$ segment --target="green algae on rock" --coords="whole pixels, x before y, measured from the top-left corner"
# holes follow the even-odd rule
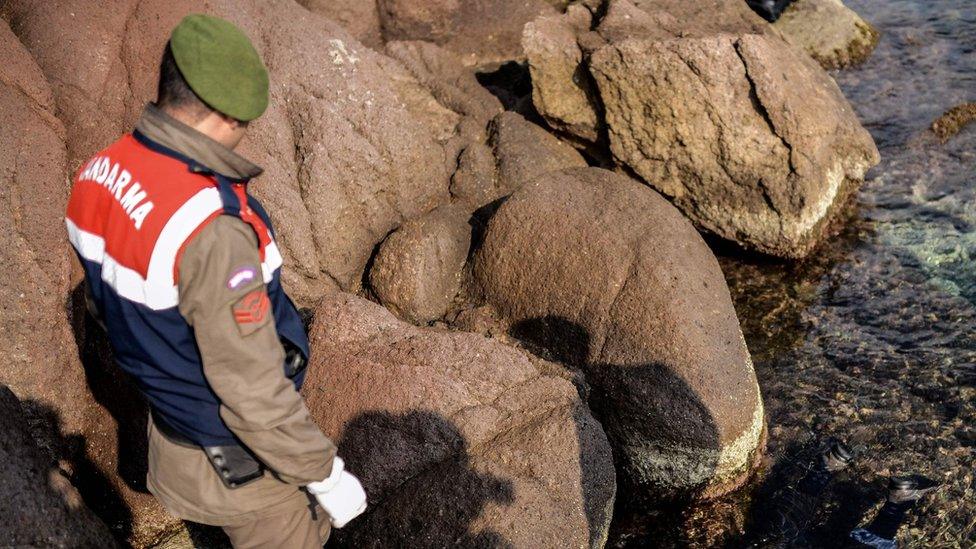
[[[773,26],[781,32],[787,41],[803,49],[827,70],[843,69],[860,64],[870,56],[878,42],[880,36],[877,30],[838,0],[796,0]]]
[[[976,103],[965,103],[952,108],[946,112],[932,123],[931,129],[936,136],[940,138],[942,142],[946,142],[957,134],[966,126],[976,120]]]

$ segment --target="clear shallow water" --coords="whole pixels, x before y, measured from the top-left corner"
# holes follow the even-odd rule
[[[857,463],[828,489],[802,546],[841,547],[851,529],[867,521],[882,501],[888,475],[918,472],[942,481],[945,487],[922,502],[899,538],[909,547],[976,547],[976,207],[976,123],[943,145],[927,130],[934,119],[956,104],[976,101],[976,0],[847,0],[847,4],[883,33],[876,52],[863,66],[834,75],[881,149],[882,163],[870,173],[844,231],[806,262],[791,264],[721,253],[721,259],[755,363],[767,406],[769,425],[769,448],[763,470],[746,489],[722,500],[677,511],[631,510],[618,514],[609,545],[619,547],[742,546],[769,522],[768,506],[778,491],[795,482],[821,441],[832,435],[843,439],[858,449]]]

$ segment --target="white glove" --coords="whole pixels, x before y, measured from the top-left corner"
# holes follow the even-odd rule
[[[336,455],[333,461],[332,470],[330,476],[322,481],[310,483],[306,486],[307,491],[315,496],[321,507],[329,514],[332,526],[338,529],[343,527],[350,521],[364,512],[367,506],[366,494],[359,480],[353,475],[344,470],[344,461]]]

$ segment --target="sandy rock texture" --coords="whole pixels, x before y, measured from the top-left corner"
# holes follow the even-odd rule
[[[568,8],[565,14],[542,16],[527,24],[524,29],[522,44],[527,57],[533,85],[533,103],[551,126],[567,134],[576,136],[585,141],[594,142],[598,141],[601,122],[596,106],[598,102],[597,94],[590,75],[585,69],[583,51],[579,44],[578,36],[589,32],[593,17],[589,10],[581,4],[574,4]]]
[[[349,32],[358,41],[368,47],[378,50],[382,49],[383,43],[379,15],[375,1],[353,0],[298,0],[298,3],[313,12],[324,16],[339,24]]]
[[[490,221],[485,240],[475,259],[474,276],[487,301],[510,323],[510,334],[548,350],[559,361],[581,366],[594,391],[589,401],[608,433],[617,459],[627,477],[641,489],[659,495],[691,494],[715,496],[741,485],[759,453],[764,429],[763,405],[749,354],[744,342],[723,275],[716,260],[691,223],[655,191],[627,177],[597,168],[559,170],[532,180],[509,197]]]
[[[495,118],[492,125],[491,142],[497,162],[500,187],[508,193],[516,190],[529,181],[542,174],[561,169],[573,167],[587,167],[586,161],[573,147],[561,141],[539,126],[526,120],[519,114],[512,112],[506,112]]]
[[[27,419],[16,396],[5,386],[0,383],[0,518],[0,547],[34,547],[57,548],[95,547],[104,548],[116,547],[116,543],[106,526],[87,508],[76,490],[58,468],[52,456],[38,447],[30,431]]]
[[[453,119],[400,64],[361,45],[339,25],[287,1],[224,0],[208,4],[206,11],[236,22],[253,38],[271,73],[273,106],[254,125],[241,151],[267,170],[251,187],[272,214],[286,261],[285,281],[298,302],[308,305],[329,288],[359,289],[367,260],[378,243],[405,220],[420,215],[449,200],[448,159],[439,140]],[[133,126],[144,103],[155,97],[156,67],[170,29],[186,14],[202,8],[189,0],[176,2],[117,0],[94,5],[78,0],[56,4],[33,0],[17,0],[5,3],[2,12],[52,83],[57,113],[68,129],[69,166],[73,167]]]
[[[874,143],[831,78],[813,60],[790,47],[741,1],[723,0],[690,3],[673,0],[610,0],[593,16],[577,5],[560,16],[541,17],[526,27],[523,40],[535,86],[533,102],[551,125],[585,142],[606,132],[606,141],[615,162],[666,195],[699,227],[751,249],[795,259],[807,255],[827,234],[832,219],[863,179],[865,172],[880,160]]]
[[[456,161],[442,143],[452,135],[460,116],[441,106],[401,63],[362,46],[338,25],[289,1],[224,0],[212,3],[115,0],[101,3],[12,0],[0,5],[0,43],[5,61],[0,78],[0,167],[0,221],[16,239],[1,253],[10,279],[0,289],[9,306],[1,314],[8,351],[2,359],[3,379],[21,397],[53,405],[57,411],[50,437],[84,435],[60,457],[77,461],[78,474],[90,483],[80,490],[101,494],[94,508],[119,537],[136,546],[150,545],[179,526],[145,490],[145,411],[140,399],[117,370],[95,325],[85,320],[77,274],[69,281],[71,255],[64,237],[62,220],[70,177],[84,159],[132,128],[144,104],[155,96],[156,68],[170,30],[185,14],[203,9],[237,23],[251,36],[269,68],[272,80],[272,108],[253,126],[241,152],[267,169],[251,188],[272,214],[286,262],[285,282],[298,304],[307,306],[331,288],[360,289],[367,262],[379,242],[408,219],[418,217],[449,200],[449,170]]]
[[[460,289],[462,272],[467,259],[471,241],[471,228],[468,214],[464,209],[452,206],[445,206],[406,223],[394,232],[382,243],[369,274],[371,288],[382,304],[399,316],[416,324],[423,324],[442,318]]]
[[[440,332],[404,324],[380,306],[348,294],[336,293],[322,299],[312,331],[313,359],[303,391],[311,413],[326,433],[337,441],[348,468],[362,478],[372,505],[367,514],[335,534],[338,545],[358,547],[419,546],[601,547],[605,541],[615,492],[615,479],[608,440],[557,365],[533,359],[521,351],[473,333]]]
[[[85,341],[86,330],[98,330],[82,320],[84,307],[80,292],[70,280],[71,254],[64,230],[63,217],[69,190],[64,127],[56,116],[55,97],[37,64],[4,22],[0,20],[0,133],[0,226],[10,238],[0,251],[5,277],[0,287],[0,342],[4,351],[0,356],[0,380],[22,400],[33,427],[31,434],[65,464],[94,509],[121,538],[132,533],[131,509],[141,516],[142,529],[132,538],[144,540],[154,537],[148,531],[160,531],[175,525],[176,520],[165,515],[145,489],[144,449],[145,415],[141,401],[114,370],[109,357],[102,361]],[[44,521],[44,515],[28,515],[28,519]]]
[[[438,44],[460,55],[465,65],[492,65],[523,57],[520,41],[523,26],[541,14],[554,14],[568,2],[561,0],[376,0],[384,39],[388,41],[403,40],[424,40]]]
[[[830,70],[847,68],[861,63],[871,55],[879,39],[879,32],[843,4],[842,0],[798,0],[791,4],[773,26],[780,31],[789,42],[805,51],[826,69]]]

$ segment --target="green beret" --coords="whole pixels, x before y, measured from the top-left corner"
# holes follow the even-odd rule
[[[215,17],[199,14],[192,14],[185,17],[172,32],[170,46],[177,66],[190,87],[201,99],[214,109],[226,115],[242,121],[248,121],[258,118],[265,110],[268,104],[269,78],[265,67],[259,55],[246,35],[232,23]]]

